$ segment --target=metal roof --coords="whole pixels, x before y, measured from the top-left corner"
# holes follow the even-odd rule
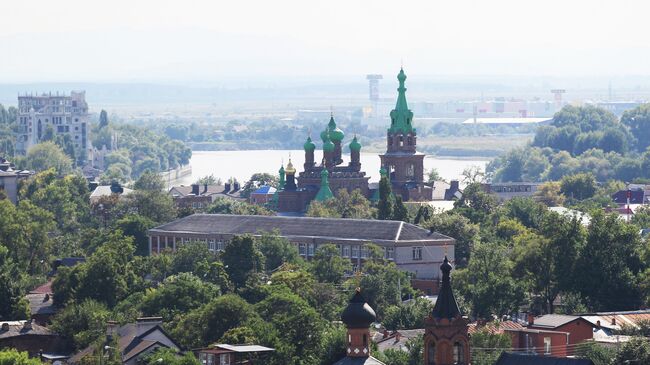
[[[218,344],[214,347],[225,349],[234,352],[240,353],[261,352],[266,352],[275,351],[275,349],[266,347],[258,345],[236,345],[222,344]]]
[[[556,328],[563,325],[578,319],[581,317],[579,316],[568,315],[554,314],[547,314],[542,316],[534,318],[534,324],[530,327],[537,327]]]
[[[588,359],[564,358],[545,356],[510,353],[503,352],[498,359],[495,365],[595,365],[592,361]]]
[[[214,214],[195,214],[161,225],[148,231],[152,233],[227,234],[231,235],[256,234],[277,230],[282,237],[300,237],[370,241],[453,241],[453,238],[421,228],[412,224],[396,221],[353,219],[273,216],[234,215]]]

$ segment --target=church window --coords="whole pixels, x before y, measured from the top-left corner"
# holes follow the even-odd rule
[[[392,145],[392,141],[393,141],[392,137],[388,137],[388,144],[389,146]]]
[[[428,364],[425,365],[435,365],[435,361],[436,349],[435,342],[431,341],[428,346],[427,348],[428,356]]]
[[[414,177],[415,173],[414,172],[414,165],[412,164],[408,164],[407,167],[406,173],[407,177],[411,178]]]
[[[463,345],[459,342],[455,342],[453,348],[453,354],[454,364],[463,365],[465,362]]]

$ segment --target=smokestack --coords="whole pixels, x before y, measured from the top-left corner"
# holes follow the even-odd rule
[[[107,322],[107,326],[106,333],[107,337],[111,338],[111,339],[116,337],[117,336],[118,328],[118,322],[110,320],[110,321]]]
[[[528,313],[528,326],[530,326],[534,325],[534,314],[532,313]]]

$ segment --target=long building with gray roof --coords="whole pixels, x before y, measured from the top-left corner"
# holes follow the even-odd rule
[[[234,236],[246,234],[257,236],[275,232],[297,246],[300,255],[307,260],[313,257],[318,247],[328,243],[335,244],[339,249],[342,256],[350,259],[356,267],[360,267],[368,255],[367,244],[371,243],[382,247],[385,258],[395,262],[400,269],[414,273],[416,279],[436,279],[440,276],[439,267],[446,255],[453,260],[455,239],[405,222],[357,219],[238,215],[206,214],[195,214],[149,229],[150,253],[155,254],[167,249],[175,250],[180,245],[195,241],[204,242],[212,252],[221,251]]]

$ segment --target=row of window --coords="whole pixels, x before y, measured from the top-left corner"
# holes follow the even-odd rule
[[[452,349],[453,360],[453,364],[458,365],[465,365],[466,363],[464,347],[464,344],[460,342],[454,342]],[[426,365],[436,365],[435,357],[436,353],[436,345],[433,341],[429,343],[427,350],[428,354],[427,355],[428,360]]]

